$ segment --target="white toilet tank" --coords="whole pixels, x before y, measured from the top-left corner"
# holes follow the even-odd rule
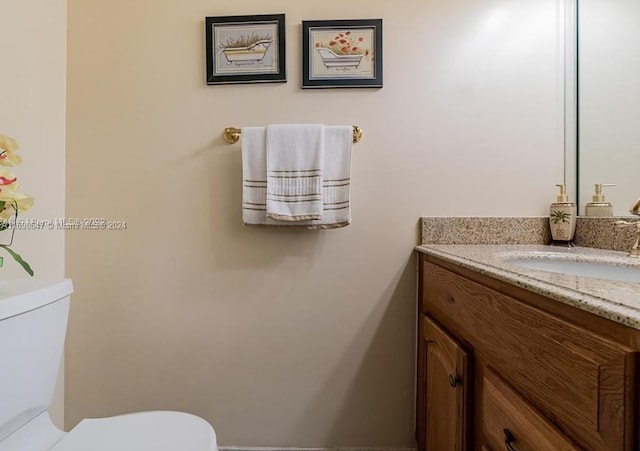
[[[51,404],[63,350],[69,308],[70,296],[73,290],[71,281],[66,279],[58,281],[31,279],[30,280],[0,281],[0,442],[27,423],[46,411]]]
[[[63,350],[72,286],[71,281],[20,280],[0,282],[0,451],[218,451],[216,434],[212,426],[202,418],[188,413],[172,411],[149,411],[96,419],[83,419],[72,431],[66,433],[56,428],[46,411],[51,404]]]

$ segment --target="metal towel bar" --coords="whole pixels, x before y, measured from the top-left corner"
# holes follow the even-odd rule
[[[226,127],[223,132],[223,137],[226,142],[230,144],[234,144],[239,140],[242,130],[238,128],[232,127]],[[362,129],[358,126],[353,125],[353,142],[358,143],[362,139],[363,133]]]

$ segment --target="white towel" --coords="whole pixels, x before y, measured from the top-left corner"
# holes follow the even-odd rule
[[[321,220],[308,220],[292,222],[275,220],[267,217],[266,212],[266,150],[265,127],[245,127],[242,132],[243,188],[243,200],[242,211],[244,224],[248,226],[258,226],[274,228],[289,228],[324,229],[344,227],[350,224],[351,220],[350,197],[350,177],[353,131],[351,126],[326,126],[325,131],[324,167],[323,190],[323,215]]]
[[[242,130],[242,151],[243,185],[242,211],[244,224],[254,224],[252,225],[264,224],[266,217],[266,189],[267,185],[266,176],[266,138],[265,127],[244,127]]]
[[[325,140],[323,190],[323,218],[319,221],[311,221],[311,225],[316,225],[320,228],[341,227],[348,225],[351,221],[350,196],[350,185],[351,157],[353,138],[353,126],[326,126],[325,131]]]
[[[317,219],[321,219],[323,212],[322,187],[322,180],[324,156],[324,126],[320,124],[278,124],[266,126],[267,182],[267,194],[266,211],[267,217],[283,221],[297,221]]]

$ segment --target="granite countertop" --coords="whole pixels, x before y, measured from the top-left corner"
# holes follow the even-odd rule
[[[566,254],[566,259],[587,259],[593,262],[608,261],[620,266],[634,266],[640,271],[640,264],[637,260],[628,258],[626,252],[613,251],[584,247],[564,248],[544,245],[440,244],[425,244],[415,247],[419,252],[435,256],[447,261],[512,284],[636,329],[640,330],[640,283],[616,281],[530,269],[505,262],[505,256],[516,257],[525,253],[529,256],[533,252],[537,259],[545,259],[544,254],[549,252]]]

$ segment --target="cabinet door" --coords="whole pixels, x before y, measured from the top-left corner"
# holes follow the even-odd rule
[[[423,334],[423,347],[424,381],[423,385],[424,399],[424,446],[426,451],[463,451],[468,449],[468,398],[471,381],[469,377],[469,356],[455,340],[429,317],[424,316],[422,328]]]

